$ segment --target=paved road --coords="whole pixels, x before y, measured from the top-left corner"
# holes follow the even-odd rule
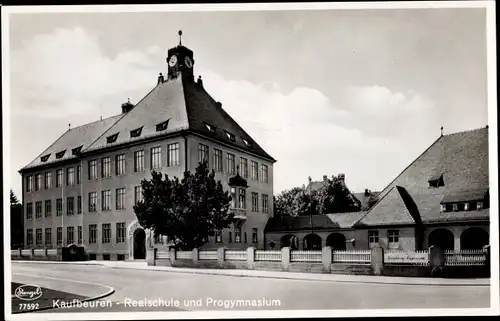
[[[110,286],[115,289],[115,293],[105,299],[112,301],[111,306],[88,308],[78,308],[49,310],[45,312],[86,312],[142,311],[221,310],[229,309],[238,310],[261,309],[271,310],[282,309],[290,310],[325,309],[340,309],[449,308],[489,308],[490,286],[434,286],[345,283],[276,279],[265,279],[227,276],[187,274],[145,270],[115,269],[98,265],[15,263],[12,267],[12,282],[29,283],[86,296],[91,296],[108,291]],[[150,300],[163,299],[165,306],[177,302],[179,306],[170,306],[156,307],[126,306],[126,301],[139,304],[145,299]],[[244,302],[245,306],[240,306],[233,300],[256,300]],[[266,301],[268,306],[262,306]]]

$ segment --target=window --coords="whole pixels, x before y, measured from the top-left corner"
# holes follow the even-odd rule
[[[216,127],[209,124],[205,123],[205,127],[209,130],[209,132],[215,133],[216,131]]]
[[[101,174],[102,178],[107,178],[111,176],[111,164],[110,157],[105,157],[101,159]]]
[[[110,211],[111,209],[111,191],[109,190],[104,190],[106,191],[102,191],[102,211]]]
[[[142,190],[142,186],[135,186],[134,189],[134,200],[135,204],[143,200]]]
[[[28,219],[32,219],[33,211],[33,203],[29,202],[26,205],[26,218]]]
[[[66,202],[67,208],[67,215],[73,215],[74,213],[74,197],[67,197],[67,204]]]
[[[72,226],[68,226],[67,229],[67,244],[73,244],[74,242],[74,227]]]
[[[103,223],[102,226],[102,243],[110,243],[111,237],[111,224],[109,223]]]
[[[252,212],[258,212],[258,193],[256,193],[252,192]]]
[[[56,153],[56,159],[61,159],[64,155],[66,150],[63,150],[63,151]]]
[[[124,209],[125,199],[125,188],[118,188],[120,189],[116,189],[116,208],[117,210],[121,210]]]
[[[74,169],[72,166],[71,168],[67,168],[66,173],[66,184],[67,186],[71,186],[75,184]]]
[[[29,246],[33,245],[33,230],[31,229],[27,229],[27,245]]]
[[[245,158],[241,157],[240,160],[240,175],[244,178],[248,178],[248,160]]]
[[[83,244],[83,228],[82,226],[78,226],[78,236],[77,236],[78,238],[77,243],[79,244]]]
[[[216,234],[215,241],[217,243],[222,243],[222,234],[220,230],[218,230],[217,232],[216,230]]]
[[[42,201],[37,201],[35,204],[35,214],[36,218],[41,218],[42,216]]]
[[[89,212],[96,212],[97,202],[97,193],[95,192],[90,192],[89,195]]]
[[[222,151],[218,149],[214,149],[214,170],[217,171],[222,172],[223,170],[222,159],[223,161],[222,155]]]
[[[239,196],[238,200],[239,204],[238,203],[239,208],[244,209],[246,208],[246,190],[244,188],[240,188],[239,191]]]
[[[235,227],[235,243],[241,243],[241,227]]]
[[[62,245],[63,241],[62,231],[62,227],[57,227],[56,234],[56,239],[57,245]]]
[[[454,209],[453,208],[452,204],[445,204],[445,210],[446,212],[450,212]]]
[[[208,166],[209,158],[209,147],[206,145],[200,143],[198,149],[198,158],[200,163],[204,162],[208,162],[207,163]]]
[[[378,231],[369,231],[368,233],[369,243],[370,245],[374,244],[378,244],[379,240],[379,235]]]
[[[64,170],[60,169],[56,171],[56,187],[61,187],[63,184],[63,171]]]
[[[123,222],[118,222],[120,223],[116,223],[116,243],[124,243],[125,241],[125,223]]]
[[[108,144],[116,142],[117,138],[119,133],[115,133],[117,134],[114,134],[110,136],[107,137],[107,142]]]
[[[80,184],[81,182],[81,167],[79,164],[77,167],[77,182],[75,183]]]
[[[82,196],[78,196],[77,199],[77,214],[81,214],[82,212]]]
[[[125,173],[125,156],[124,154],[120,154],[115,157],[116,167],[116,175],[124,175]]]
[[[247,232],[244,232],[244,242],[246,245],[247,241]]]
[[[252,228],[252,243],[258,243],[258,235],[257,228]]]
[[[388,230],[388,241],[390,246],[392,242],[394,244],[399,243],[399,231],[397,230]]]
[[[161,168],[161,147],[155,147],[151,149],[151,169],[157,169]]]
[[[476,204],[476,210],[481,210],[483,207],[483,203],[482,201],[478,201]]]
[[[117,254],[117,260],[120,261],[125,261],[125,255],[123,254]]]
[[[46,155],[41,157],[41,162],[45,162],[49,159],[50,155],[51,154]]]
[[[52,186],[52,172],[46,172],[45,175],[45,189],[50,189]]]
[[[262,197],[262,212],[267,213],[268,213],[268,195],[263,194]]]
[[[91,244],[95,244],[97,241],[97,224],[90,224],[89,227],[89,243]]]
[[[83,145],[72,149],[72,155],[77,156],[79,155],[83,146]]]
[[[35,191],[41,190],[40,189],[42,185],[42,175],[40,174],[36,174],[35,177]]]
[[[51,228],[46,228],[45,231],[45,245],[51,245],[52,243],[52,233]]]
[[[229,140],[234,142],[235,140],[235,135],[226,131],[226,136],[227,136]]]
[[[167,129],[168,128],[168,124],[169,120],[166,121],[156,125],[156,131],[162,131]]]
[[[97,164],[96,160],[90,160],[88,164],[89,166],[89,180],[93,180],[97,179]]]
[[[235,173],[235,155],[230,153],[227,153],[227,169],[229,174],[234,175]]]
[[[430,178],[428,182],[429,183],[429,187],[434,188],[435,188],[439,187],[444,186],[444,181],[443,176],[441,173],[440,175],[436,175]]]
[[[465,203],[459,203],[457,204],[458,208],[458,211],[464,211],[465,209]]]
[[[26,190],[27,192],[31,192],[33,189],[33,176],[27,176],[26,181]]]
[[[110,260],[110,254],[103,254],[103,260]]]
[[[138,137],[141,135],[142,129],[144,127],[140,127],[140,128],[130,131],[130,136],[131,138]]]
[[[63,205],[62,198],[58,198],[57,200],[56,198],[56,216],[61,216],[63,212]]]
[[[52,207],[52,201],[50,200],[46,200],[45,203],[45,217],[51,217]]]
[[[250,176],[252,180],[258,180],[258,163],[254,161],[251,161],[251,167]]]
[[[228,243],[232,243],[232,233],[230,230],[228,233]]]
[[[42,243],[42,230],[43,229],[39,228],[37,229],[36,230],[36,240],[35,238],[36,245],[41,245]]]
[[[268,183],[268,166],[263,164],[261,166],[261,181],[264,183]]]
[[[144,150],[142,150],[134,152],[134,172],[140,172],[144,171]]]
[[[97,256],[95,253],[89,253],[89,260],[94,261],[96,260]]]
[[[167,152],[168,150],[167,157],[168,157],[167,162],[167,166],[171,167],[174,166],[178,166],[180,165],[179,158],[179,143],[174,143],[172,144],[168,144],[167,147]]]

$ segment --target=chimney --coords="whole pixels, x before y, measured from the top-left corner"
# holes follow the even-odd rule
[[[345,179],[345,174],[344,173],[340,173],[339,175],[338,173],[338,179],[342,181],[343,183]]]
[[[312,181],[312,179],[309,175],[308,180],[310,184]]]
[[[327,175],[323,175],[323,181],[327,181],[328,177]]]
[[[201,77],[201,75],[200,75],[197,80],[197,84],[201,87],[203,88],[203,81]]]
[[[369,196],[370,192],[368,189],[365,189],[365,196]]]
[[[222,103],[221,102],[217,102],[217,106],[220,108],[222,108]]]
[[[123,103],[121,107],[122,107],[122,113],[126,113],[133,109],[134,105],[130,103],[130,99],[125,103]]]
[[[161,83],[164,83],[164,75],[163,77],[162,73],[159,73],[157,85]]]

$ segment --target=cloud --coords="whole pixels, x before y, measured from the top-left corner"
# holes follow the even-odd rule
[[[241,126],[267,151],[278,160],[274,170],[275,193],[307,182],[308,175],[318,180],[324,175],[345,173],[350,189],[361,191],[365,188],[381,188],[401,170],[401,164],[408,164],[417,154],[415,145],[406,143],[410,132],[429,122],[427,117],[433,110],[433,102],[415,92],[396,92],[382,86],[350,87],[332,101],[323,93],[313,88],[297,87],[285,93],[277,82],[269,81],[257,84],[242,80],[226,79],[214,71],[194,66],[202,73],[206,89]],[[157,46],[120,52],[112,57],[105,55],[99,45],[99,39],[80,28],[70,29],[56,29],[53,33],[36,36],[20,50],[11,54],[13,124],[18,134],[35,127],[44,133],[35,145],[23,140],[24,149],[13,149],[14,171],[28,163],[66,129],[67,121],[78,121],[74,126],[95,120],[100,116],[110,116],[120,112],[120,104],[129,97],[138,102],[156,83],[156,74],[166,68],[163,50]],[[18,175],[14,172],[12,180],[20,185]],[[413,136],[422,136],[419,130]]]

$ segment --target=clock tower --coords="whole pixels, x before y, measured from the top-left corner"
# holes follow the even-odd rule
[[[194,66],[193,51],[182,45],[181,39],[183,31],[179,30],[179,45],[175,47],[168,50],[168,55],[166,60],[168,67],[168,79],[175,79],[181,75],[184,80],[188,80],[194,83],[193,64]]]

